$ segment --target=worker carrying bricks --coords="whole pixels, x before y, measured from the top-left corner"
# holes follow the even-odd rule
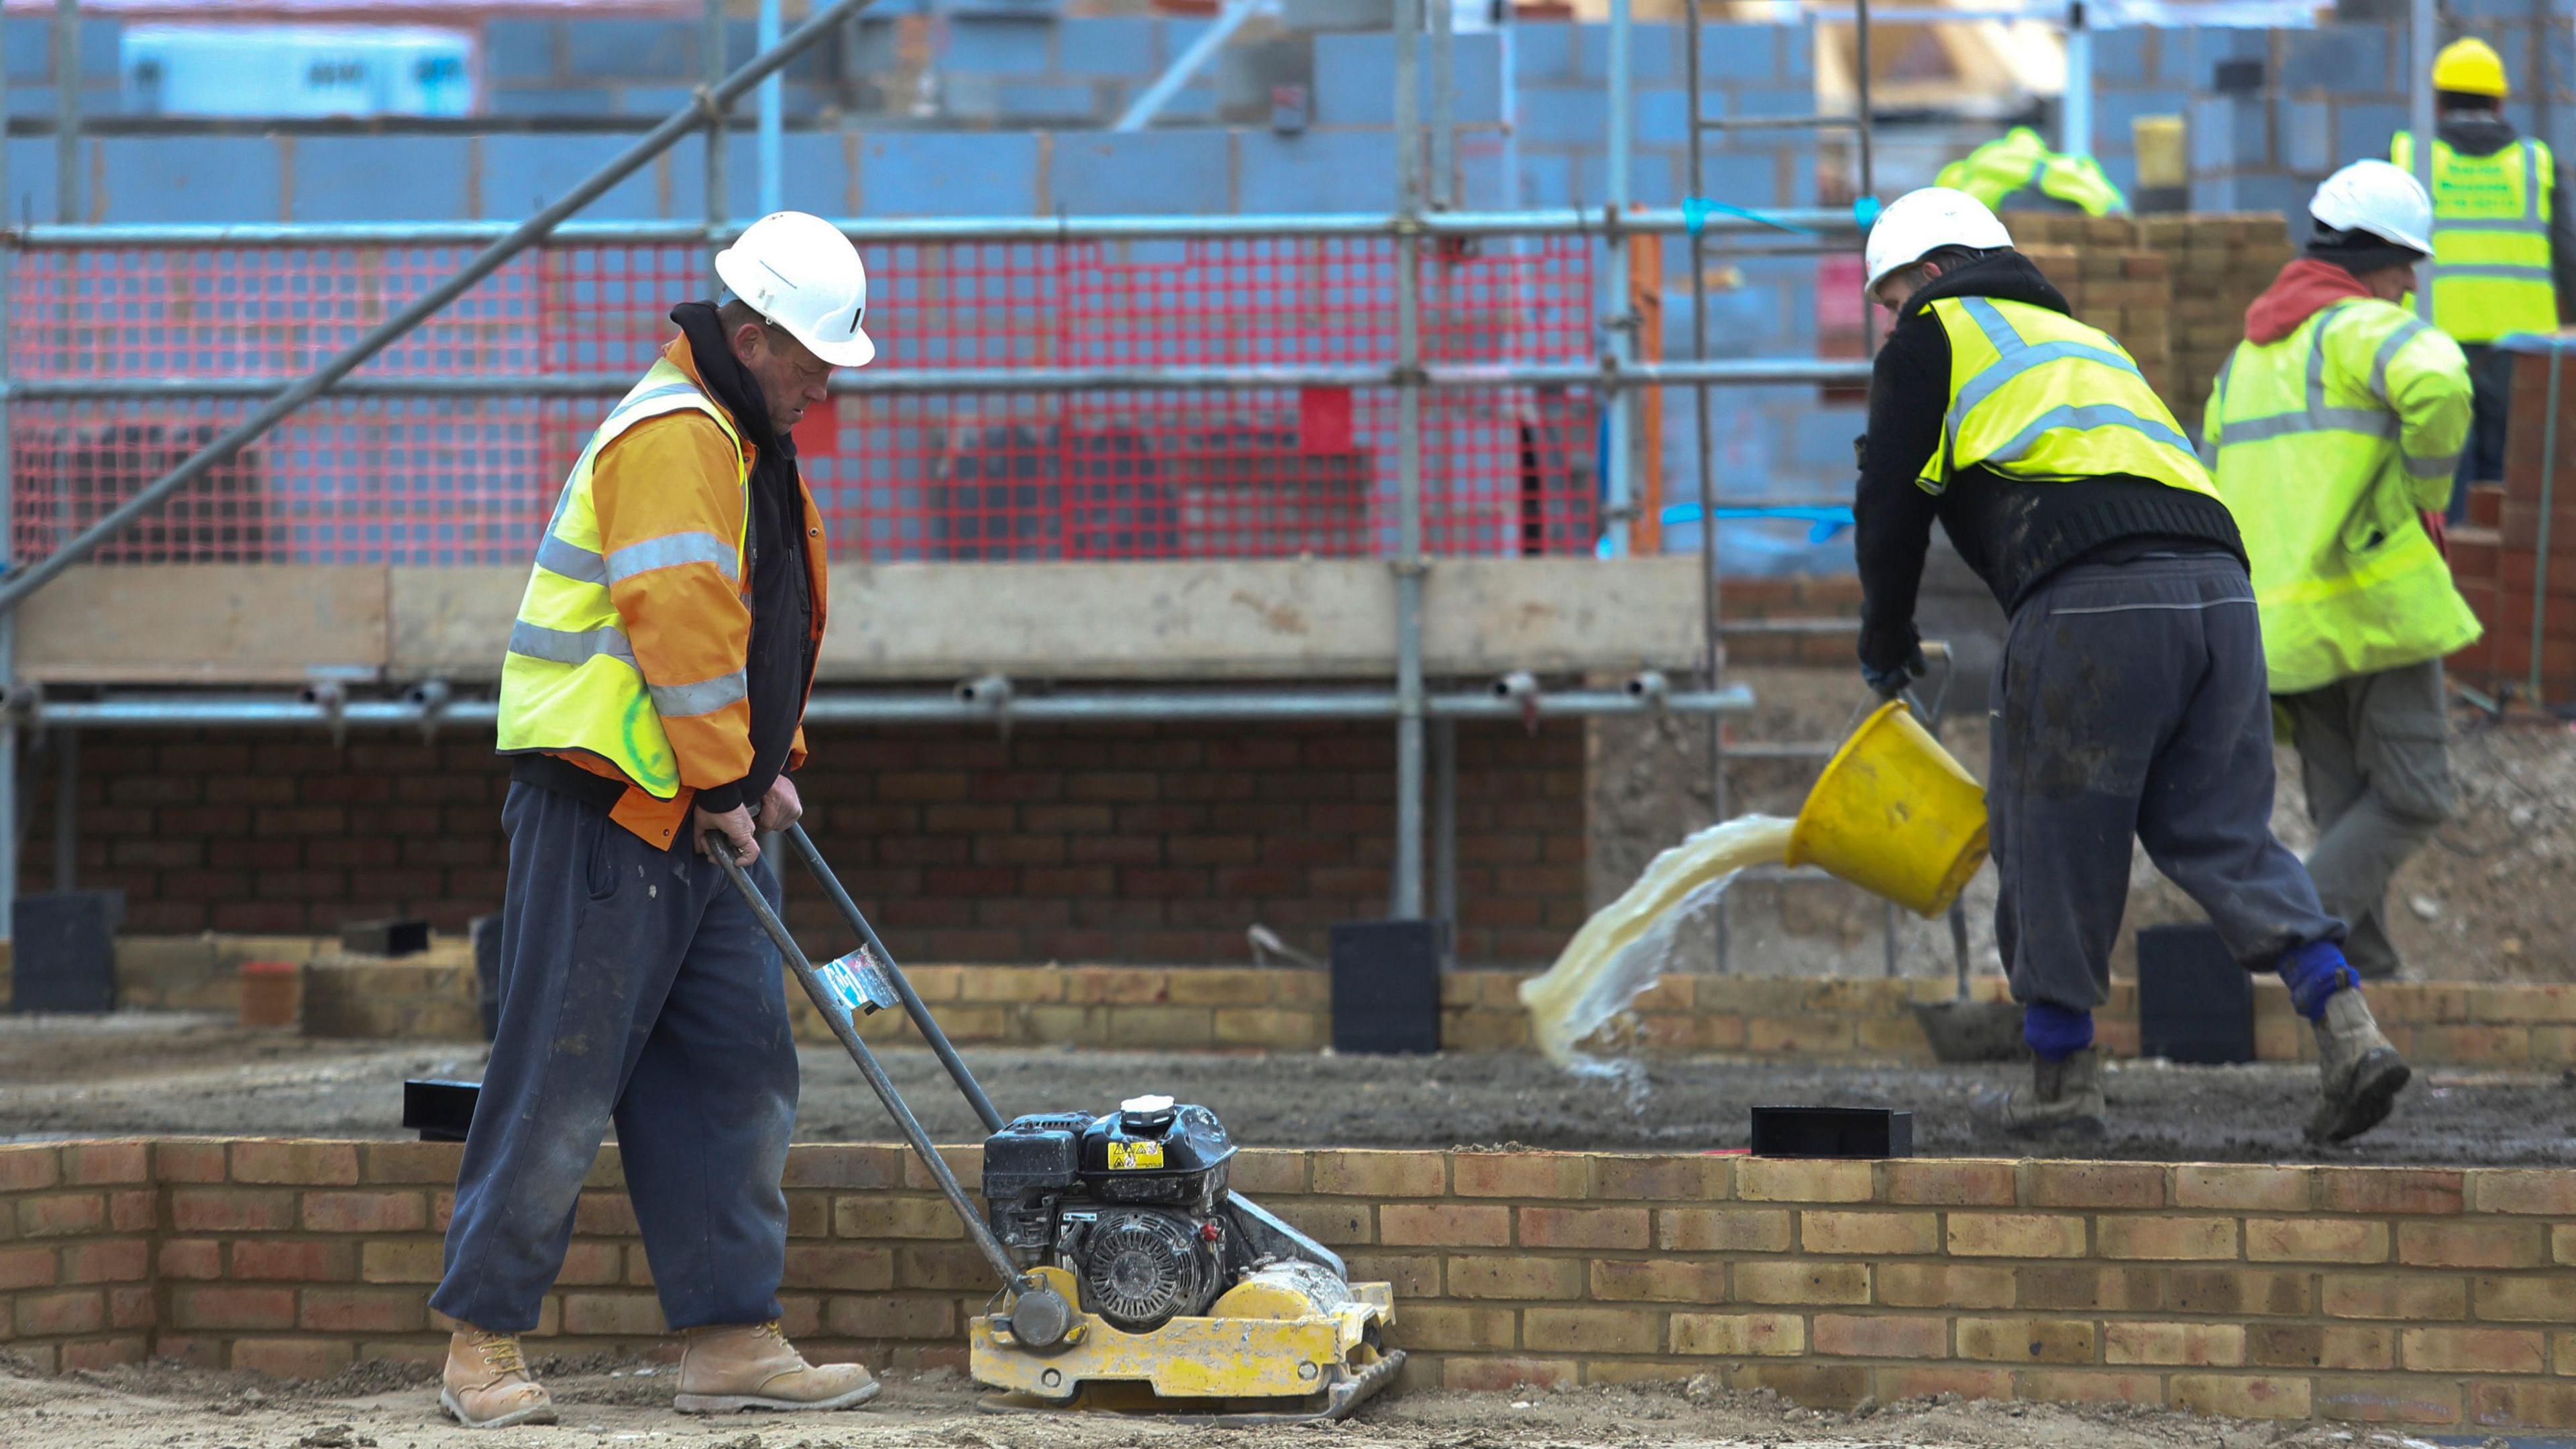
[[[2454,490],[2454,463],[2470,425],[2472,387],[2461,346],[2401,307],[2439,233],[2430,201],[2415,177],[2388,162],[2365,159],[2328,177],[2309,204],[2314,239],[2247,310],[2246,335],[2219,373],[2205,418],[2204,438],[2219,490],[2245,530],[2272,694],[2298,748],[2311,814],[2322,833],[2306,864],[2326,908],[2352,924],[2344,951],[2364,980],[2395,977],[2401,961],[2385,927],[2384,902],[2392,874],[2429,839],[2453,808],[2442,658],[2478,639],[2481,625],[2456,588],[2430,525]]]
[[[2107,1126],[2092,1012],[2108,995],[2109,959],[2125,908],[2134,840],[2209,913],[2233,955],[2250,970],[2278,970],[2324,1047],[2321,1100],[2307,1130],[2318,1139],[2343,1141],[2382,1121],[2409,1070],[2378,1032],[2339,945],[2344,927],[2324,910],[2304,868],[2269,830],[2275,780],[2262,642],[2239,529],[2180,427],[2115,339],[2070,317],[2065,299],[2019,251],[1991,209],[1964,193],[1935,186],[1900,197],[1878,218],[1865,243],[1868,289],[1896,320],[1876,361],[1855,507],[1857,564],[1864,592],[1860,661],[1870,687],[1892,697],[1924,668],[1913,612],[1930,530],[1935,518],[2011,619],[1996,674],[1987,801],[1998,876],[1997,939],[2036,1065],[2030,1085],[1976,1103],[1985,1126],[2018,1136],[2100,1136]]]
[[[757,832],[795,823],[802,809],[789,773],[806,755],[801,723],[825,621],[825,548],[818,512],[800,477],[789,431],[838,368],[869,362],[863,265],[848,239],[819,217],[784,211],[756,221],[715,263],[727,295],[674,308],[679,335],[600,425],[577,460],[542,535],[502,668],[498,746],[514,760],[502,820],[509,839],[497,1033],[465,1149],[435,1309],[455,1320],[440,1403],[469,1427],[554,1421],[548,1392],[531,1377],[520,1345],[563,1263],[578,1195],[611,1121],[665,1321],[684,1337],[675,1404],[683,1412],[852,1408],[878,1391],[862,1365],[810,1366],[781,1333],[779,1299],[788,1223],[781,1183],[800,1085],[779,957],[713,857],[711,834],[744,865],[758,858]]]
[[[2467,36],[2438,51],[2431,74],[2439,118],[2429,166],[2433,193],[2431,320],[2466,351],[2475,391],[2475,413],[2468,445],[2462,452],[2449,517],[2454,523],[2464,516],[2467,484],[2502,479],[2510,401],[2511,355],[2493,344],[2515,333],[2550,334],[2561,326],[2562,298],[2576,296],[2576,232],[2557,200],[2561,178],[2548,143],[2522,135],[2501,113],[2510,89],[2502,59],[2486,41]],[[2414,172],[2413,134],[2400,130],[2392,139],[2390,160],[2402,170]]]

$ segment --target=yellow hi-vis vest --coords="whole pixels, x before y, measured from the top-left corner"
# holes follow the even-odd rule
[[[2219,489],[2239,521],[2260,611],[2271,693],[2285,696],[2450,654],[2479,638],[2480,627],[2419,516],[2444,505],[2472,409],[2465,361],[2455,341],[2388,302],[2355,298],[2321,309],[2285,338],[2265,345],[2242,341],[2218,374],[2203,426]]]
[[[2550,233],[2554,202],[2554,160],[2547,144],[2527,137],[2486,157],[2464,156],[2436,138],[2432,158],[2434,211],[2432,293],[2434,324],[2462,343],[2488,343],[2515,332],[2553,333],[2559,325]],[[2391,161],[2412,170],[2412,135],[2399,131],[2391,144]]]
[[[2052,151],[2032,127],[2015,127],[2003,137],[1980,146],[1966,156],[1943,167],[1934,184],[1964,191],[1994,209],[2003,210],[2008,199],[2028,189],[2096,216],[2127,213],[2126,198],[2092,157]]]
[[[2016,481],[2043,482],[2126,474],[2215,498],[2216,491],[2181,428],[2120,345],[2106,334],[2043,306],[1981,297],[1952,297],[1928,304],[1948,335],[1952,360],[1942,442],[1916,481],[1927,493],[1941,494],[1960,470],[1979,464]]]
[[[680,777],[661,717],[705,714],[743,696],[742,675],[671,688],[647,687],[611,596],[610,584],[618,578],[686,561],[672,552],[723,547],[718,540],[701,534],[656,539],[604,556],[592,491],[594,463],[607,444],[641,421],[692,408],[714,419],[736,447],[739,484],[748,488],[748,465],[739,434],[725,409],[666,357],[658,361],[600,424],[571,471],[538,549],[504,660],[497,720],[500,752],[584,750],[616,766],[634,785],[658,799],[675,799]],[[715,559],[742,588],[744,537],[735,538],[730,557]]]

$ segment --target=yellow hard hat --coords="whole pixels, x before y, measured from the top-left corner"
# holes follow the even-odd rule
[[[2435,90],[2502,98],[2510,94],[2501,57],[2487,42],[2474,37],[2464,37],[2443,48],[2435,58],[2431,78]]]

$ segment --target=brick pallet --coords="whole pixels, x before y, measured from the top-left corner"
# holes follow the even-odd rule
[[[1393,1282],[1408,1385],[1476,1389],[1717,1376],[1725,1385],[1837,1408],[1948,1392],[1976,1398],[2130,1403],[2241,1417],[2409,1424],[2455,1431],[2576,1428],[2576,1171],[1969,1160],[1811,1161],[1627,1154],[1248,1149],[1235,1158],[1234,1183],[1346,1255],[1354,1276]],[[0,1322],[13,1325],[10,1350],[50,1372],[167,1356],[197,1365],[315,1378],[372,1358],[436,1362],[448,1324],[427,1309],[461,1149],[452,1144],[201,1139],[0,1146]],[[790,1224],[785,1328],[821,1354],[908,1365],[962,1367],[964,1319],[987,1303],[992,1282],[917,1163],[892,1146],[806,1144],[792,1150],[783,1176]],[[589,1175],[564,1268],[537,1329],[543,1354],[668,1348],[614,1147]],[[971,1182],[981,1153],[970,1145],[945,1154]]]

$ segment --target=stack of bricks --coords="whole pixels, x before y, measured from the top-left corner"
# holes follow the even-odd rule
[[[2505,476],[2502,484],[2472,487],[2466,524],[2450,531],[2450,560],[2455,583],[2486,629],[2485,637],[2452,659],[2452,669],[2463,681],[2487,687],[2514,685],[2529,693],[2536,680],[2538,705],[2561,705],[2576,699],[2576,432],[2563,432],[2556,458],[2550,456],[2550,415],[2576,403],[2576,370],[2561,366],[2555,397],[2551,395],[2550,357],[2530,354],[2515,360]],[[2539,664],[2534,670],[2535,599],[2543,601],[2537,611]],[[2544,522],[2548,533],[2546,553],[2541,547]]]
[[[2135,357],[2147,378],[2195,438],[2217,372],[2242,336],[2244,310],[2295,253],[2279,215],[2218,213],[2138,218],[2012,213],[2006,219],[2018,245],[2066,295],[2078,319],[2112,334]]]
[[[1391,1282],[1408,1386],[1471,1389],[1714,1377],[1728,1386],[1841,1409],[1933,1394],[2160,1406],[2235,1417],[2403,1424],[2466,1432],[2576,1428],[2576,1171],[1964,1160],[1827,1161],[1585,1153],[1243,1150],[1232,1183],[1345,1255],[1354,1278]],[[10,1350],[46,1371],[166,1357],[193,1365],[319,1377],[367,1360],[437,1361],[448,1325],[424,1301],[438,1274],[459,1149],[451,1144],[200,1140],[0,1146],[0,1315]],[[805,1144],[788,1155],[785,1329],[820,1357],[962,1368],[966,1320],[990,1301],[993,1281],[919,1163],[891,1145]],[[670,1349],[614,1147],[591,1173],[534,1344],[539,1354]],[[964,1181],[977,1180],[979,1148],[945,1150]]]
[[[2245,310],[2295,254],[2280,214],[2266,213],[2150,217],[2137,222],[2142,243],[2166,256],[2176,278],[2187,280],[2176,288],[2169,333],[2175,371],[2175,387],[2164,396],[2195,439],[2218,372],[2243,337]]]

